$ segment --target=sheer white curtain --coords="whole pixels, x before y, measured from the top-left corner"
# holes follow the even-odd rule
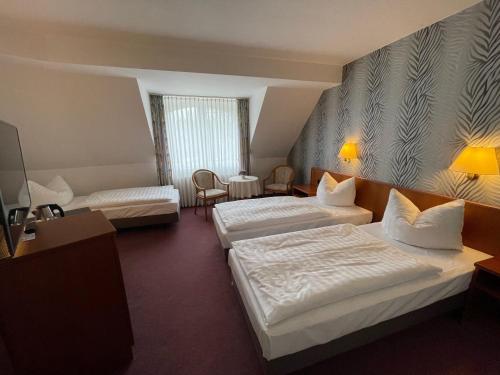
[[[164,96],[165,120],[174,186],[180,190],[181,206],[193,206],[195,202],[195,191],[191,179],[192,174],[196,169],[204,168],[214,171],[225,181],[230,177],[238,174],[240,163],[240,144],[237,99],[225,98],[192,97],[174,96]]]

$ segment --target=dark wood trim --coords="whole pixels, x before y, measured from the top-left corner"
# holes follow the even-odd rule
[[[476,202],[466,201],[464,219],[464,227],[462,232],[463,242],[465,245],[492,255],[500,255],[500,231],[498,228],[500,221],[500,207],[495,207],[481,204]],[[389,194],[391,188],[396,188],[422,210],[451,201],[455,198],[409,189],[398,187],[392,184],[364,179],[356,176],[356,204],[373,212],[373,222],[380,221],[383,217]],[[341,181],[353,176],[345,175],[315,167],[311,169],[311,185],[317,185],[324,172],[330,173],[336,180]]]
[[[315,196],[316,194],[317,187],[316,185],[304,184],[296,184],[298,185],[293,185],[292,192],[293,190],[293,194],[308,196]]]
[[[405,329],[434,317],[448,313],[463,308],[466,296],[466,292],[441,300],[422,308],[346,335],[321,345],[317,345],[298,352],[271,360],[265,359],[262,354],[262,349],[259,342],[252,325],[241,296],[231,275],[231,281],[242,310],[263,368],[266,374],[287,374],[304,368],[332,357],[336,355],[370,343],[389,335]]]
[[[162,224],[174,223],[179,221],[179,215],[176,211],[175,213],[167,214],[146,216],[129,218],[112,219],[108,221],[110,221],[116,229],[122,229],[136,227],[155,225]]]

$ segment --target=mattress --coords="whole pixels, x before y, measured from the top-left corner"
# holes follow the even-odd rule
[[[220,242],[225,249],[230,248],[233,241],[248,239],[302,230],[317,228],[336,224],[351,223],[355,225],[360,225],[370,223],[372,219],[372,212],[363,208],[358,206],[346,207],[335,207],[322,204],[317,197],[300,198],[310,203],[327,210],[332,214],[328,217],[311,220],[306,220],[294,223],[279,224],[262,226],[261,228],[254,228],[245,230],[229,231],[225,228],[224,224],[215,207],[213,210],[213,217],[214,223]]]
[[[439,275],[415,280],[349,298],[299,314],[270,326],[266,326],[256,297],[237,259],[230,249],[228,260],[232,274],[261,347],[265,358],[270,360],[300,351],[316,345],[322,344],[359,330],[424,307],[467,290],[472,276],[475,262],[491,257],[490,255],[465,247],[463,252],[440,250],[429,250],[402,244],[387,238],[383,232],[380,222],[359,227],[375,236],[386,241],[411,255],[443,270]]]
[[[179,194],[178,190],[173,189],[170,202],[161,202],[146,204],[123,205],[123,206],[116,207],[90,208],[93,210],[101,210],[109,220],[116,219],[140,217],[158,215],[177,213],[180,215]],[[87,202],[87,196],[77,196],[69,204],[62,207],[65,211],[86,207],[88,207]]]

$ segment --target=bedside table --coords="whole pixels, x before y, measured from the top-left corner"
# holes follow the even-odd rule
[[[494,299],[500,302],[500,257],[495,257],[474,263],[476,268],[471,283],[471,291],[478,290],[488,295]]]
[[[317,187],[313,185],[307,184],[296,184],[298,185],[293,185],[292,191],[293,195],[305,197],[306,196],[315,196],[316,194]]]
[[[485,295],[494,300],[500,307],[500,258],[499,256],[480,261],[475,263],[475,269],[468,292],[466,302],[462,319],[466,318],[471,316],[475,306],[478,305],[479,297]]]

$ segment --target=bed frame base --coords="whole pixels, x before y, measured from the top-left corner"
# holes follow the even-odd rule
[[[271,360],[265,359],[262,355],[262,350],[247,313],[241,296],[233,279],[230,280],[234,288],[245,317],[250,332],[265,372],[272,375],[285,374],[299,370],[332,357],[336,355],[370,343],[379,339],[435,317],[457,310],[462,309],[465,303],[466,292],[461,293],[436,302],[430,305],[389,320],[381,322],[373,326],[365,328],[321,345],[319,345],[288,355]]]
[[[136,227],[147,226],[172,223],[179,221],[179,214],[176,212],[169,214],[155,215],[139,217],[128,218],[112,219],[110,221],[116,229],[122,229]]]

